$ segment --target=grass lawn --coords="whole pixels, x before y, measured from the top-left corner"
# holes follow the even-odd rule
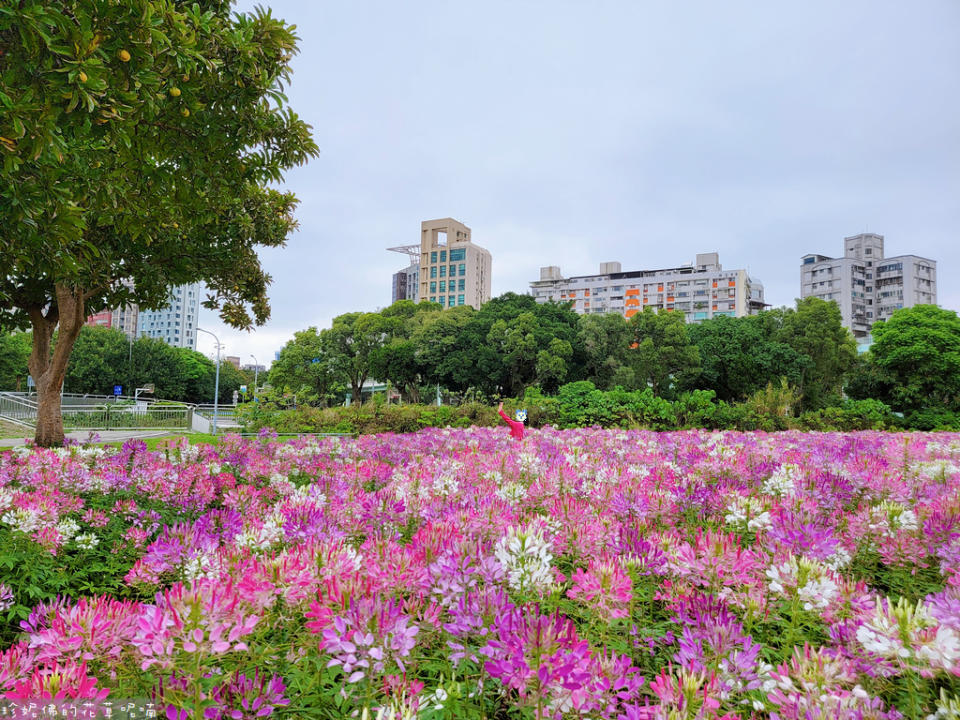
[[[18,439],[31,436],[33,432],[31,429],[18,425],[1,421],[0,422],[0,439]]]
[[[158,437],[143,438],[148,450],[153,451],[160,449],[162,445],[185,436],[190,444],[198,444],[203,443],[215,445],[219,442],[219,437],[211,434],[195,433],[190,434],[170,435]],[[99,446],[106,447],[114,447],[119,448],[123,443],[118,441],[114,442],[98,443]],[[297,436],[290,435],[288,436],[281,435],[277,438],[282,440],[291,439]]]

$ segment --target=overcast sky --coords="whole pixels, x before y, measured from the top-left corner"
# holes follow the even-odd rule
[[[839,256],[843,237],[867,230],[885,235],[887,255],[914,253],[937,260],[940,305],[960,310],[960,2],[956,0],[806,0],[796,3],[695,0],[412,2],[265,0],[277,16],[296,24],[301,39],[290,96],[292,108],[311,124],[322,154],[307,166],[289,173],[285,184],[300,198],[300,229],[283,249],[262,252],[263,265],[273,277],[271,321],[251,334],[226,329],[210,311],[201,311],[201,325],[220,334],[227,354],[268,363],[295,331],[313,325],[327,328],[335,315],[389,305],[391,274],[407,263],[388,246],[418,243],[421,220],[451,216],[472,228],[474,241],[493,253],[493,294],[527,291],[543,265],[559,265],[565,276],[594,273],[602,261],[621,261],[624,271],[691,264],[697,252],[718,251],[724,268],[745,268],[765,285],[767,303],[790,305],[799,294],[799,257],[810,252]],[[213,342],[203,335],[198,349],[211,354]]]

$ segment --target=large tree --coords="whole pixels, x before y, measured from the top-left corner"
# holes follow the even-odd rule
[[[585,371],[587,379],[601,390],[612,389],[613,380],[618,371],[625,366],[631,340],[630,325],[621,313],[609,313],[581,315],[579,322],[579,338],[583,345],[585,354]]]
[[[334,378],[350,386],[352,401],[362,405],[362,389],[371,372],[371,356],[374,351],[384,345],[388,338],[387,325],[380,313],[369,313],[353,312],[334,317],[331,328],[321,331],[322,346],[329,363],[329,368]]]
[[[442,312],[442,307],[437,303],[422,302],[418,304],[408,300],[401,300],[386,308],[380,312],[386,339],[383,344],[372,351],[370,357],[370,371],[375,378],[392,383],[395,388],[411,402],[420,402],[420,388],[424,383],[425,369],[418,358],[418,346],[413,337],[425,324]]]
[[[942,309],[932,305],[920,305],[895,311],[889,319],[876,322],[872,328],[873,343],[870,349],[870,360],[889,381],[889,398],[885,398],[896,410],[913,411],[929,408],[940,408],[956,412],[960,410],[960,319],[955,311]]]
[[[755,316],[736,318],[720,316],[688,327],[687,331],[692,343],[698,347],[700,359],[700,370],[686,378],[686,389],[710,389],[715,391],[717,398],[728,402],[742,400],[764,388],[770,383],[779,384],[781,378],[785,378],[790,385],[797,386],[812,361],[785,343],[775,341],[765,333],[764,324]]]
[[[700,365],[699,350],[689,340],[684,314],[672,311],[655,312],[651,307],[633,315],[628,322],[630,333],[630,349],[626,356],[627,362],[625,367],[632,371],[632,389],[642,389],[650,387],[655,395],[663,397],[672,397],[677,387],[685,382],[686,377],[697,372]],[[615,381],[630,377],[622,372],[615,375]]]
[[[842,326],[842,318],[839,306],[834,302],[812,297],[807,297],[797,301],[796,309],[775,310],[762,314],[758,321],[768,329],[773,340],[787,345],[797,352],[807,356],[811,361],[802,373],[798,387],[801,394],[801,405],[804,410],[814,410],[841,402],[843,382],[856,361],[856,343],[850,331]]]
[[[282,91],[297,44],[293,28],[263,10],[235,15],[229,1],[91,0],[23,0],[0,5],[0,254],[6,265],[0,279],[0,329],[31,327],[33,343],[29,366],[39,393],[37,444],[52,446],[63,442],[59,395],[74,344],[89,310],[136,303],[148,309],[164,306],[171,286],[203,280],[211,290],[204,307],[218,310],[226,323],[244,329],[268,319],[267,276],[260,266],[256,248],[281,246],[294,227],[295,196],[274,188],[286,169],[303,162],[317,152],[306,125],[289,109]]]
[[[279,356],[273,363],[269,372],[269,381],[273,388],[282,393],[291,393],[302,402],[326,406],[334,401],[337,395],[342,402],[342,384],[337,384],[330,366],[330,359],[324,347],[320,332],[314,326],[295,333],[293,338],[281,349]]]

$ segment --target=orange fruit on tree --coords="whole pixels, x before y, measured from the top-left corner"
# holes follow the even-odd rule
[[[128,62],[131,58],[130,53],[125,49],[121,49],[118,54],[119,59],[124,63]]]

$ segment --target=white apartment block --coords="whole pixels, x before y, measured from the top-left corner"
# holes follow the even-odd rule
[[[816,297],[837,303],[841,311],[843,325],[849,329],[857,339],[867,338],[874,322],[888,318],[895,310],[920,304],[936,304],[936,261],[914,255],[884,256],[884,236],[872,233],[862,233],[844,238],[844,257],[836,258],[815,254],[803,255],[801,267],[801,298]]]
[[[687,322],[693,323],[720,316],[740,317],[758,312],[765,307],[762,284],[742,269],[724,270],[720,264],[718,253],[697,254],[695,264],[672,268],[622,272],[620,262],[601,263],[598,274],[564,278],[557,266],[540,268],[540,281],[530,282],[531,293],[538,302],[572,302],[571,307],[579,314],[616,312],[628,318],[647,307],[684,313]]]
[[[421,230],[418,301],[438,302],[445,307],[469,305],[477,309],[491,298],[491,254],[485,249],[472,243],[470,228],[451,218],[422,221]]]
[[[138,335],[160,339],[172,346],[196,349],[197,337],[196,329],[198,322],[200,295],[203,287],[201,282],[176,287],[171,290],[169,305],[163,309],[152,311],[140,308],[138,322]]]

